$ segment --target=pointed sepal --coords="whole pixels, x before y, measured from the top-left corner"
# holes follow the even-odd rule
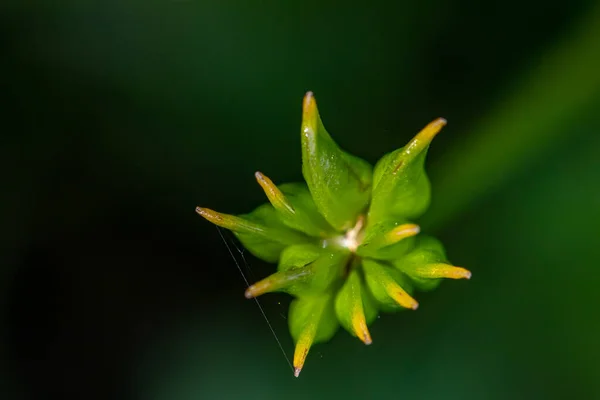
[[[256,283],[248,287],[245,293],[245,297],[249,299],[259,296],[266,293],[279,291],[296,292],[299,286],[304,286],[308,284],[313,276],[314,273],[309,264],[309,266],[290,269],[286,271],[279,271]]]
[[[357,266],[356,264],[350,272],[343,286],[338,293],[335,300],[335,306],[336,314],[340,323],[348,332],[357,337],[364,343],[368,345],[372,343],[371,336],[367,326],[374,320],[377,315],[377,309],[375,304],[359,273]]]
[[[415,269],[415,275],[425,279],[434,279],[438,278],[455,279],[470,279],[472,275],[470,271],[462,267],[454,266],[449,264],[439,263],[433,263],[431,264],[426,264]]]
[[[384,156],[375,166],[373,182],[373,194],[368,216],[377,220],[392,219],[412,219],[421,215],[429,205],[430,199],[430,184],[424,170],[424,161],[431,141],[446,123],[446,119],[438,118],[429,124],[410,141],[406,146]]]
[[[394,266],[408,276],[420,290],[431,290],[437,287],[441,282],[441,278],[456,279],[471,279],[471,272],[461,267],[454,266],[448,263],[443,246],[438,240],[432,237],[423,235],[418,237],[414,249],[403,257],[394,261]]]
[[[298,268],[306,266],[318,259],[319,257],[328,252],[321,247],[314,244],[301,244],[297,245],[292,245],[288,247],[282,252],[278,265],[278,271],[285,271],[294,268]]]
[[[367,284],[373,296],[381,305],[386,311],[397,310],[400,308],[406,308],[416,310],[418,307],[418,303],[410,294],[411,287],[407,279],[397,270],[374,260],[363,259],[363,267]]]
[[[321,294],[332,289],[334,285],[342,279],[350,255],[338,252],[321,251],[315,255],[313,247],[301,246],[290,246],[283,251],[278,272],[250,286],[245,293],[246,298],[252,298],[270,292],[280,291],[295,295]]]
[[[264,191],[269,201],[278,212],[283,223],[292,228],[314,237],[325,237],[330,236],[336,232],[327,222],[319,212],[309,191],[306,185],[301,183],[290,183],[277,186],[265,175],[257,171],[255,174],[257,181]]]
[[[207,208],[197,207],[196,212],[203,217],[214,224],[232,231],[244,246],[255,256],[269,262],[276,262],[279,258],[281,252],[286,246],[294,244],[314,242],[315,240],[297,231],[295,231],[286,226],[280,221],[274,208],[269,204],[264,204],[248,214],[236,216],[220,213]]]
[[[388,221],[384,221],[367,227],[361,244],[357,250],[357,254],[363,257],[371,257],[376,259],[391,260],[401,257],[409,251],[413,247],[414,243],[413,237],[417,235],[420,231],[420,227],[412,223],[400,223]]]
[[[269,201],[274,207],[278,211],[282,213],[282,215],[293,216],[295,215],[296,211],[276,185],[272,182],[273,181],[258,170],[255,174],[256,180],[264,191]]]
[[[294,374],[297,377],[302,369],[309,351],[313,344],[329,340],[336,332],[339,326],[335,313],[332,294],[328,293],[320,296],[312,296],[299,298],[293,301],[290,306],[288,322],[291,334],[296,344],[293,360]]]
[[[326,131],[322,123],[313,94],[309,91],[304,98],[301,138],[302,146],[303,174],[316,205],[329,224],[339,231],[343,231],[352,227],[359,214],[367,208],[371,192],[372,168],[366,161],[342,151]]]

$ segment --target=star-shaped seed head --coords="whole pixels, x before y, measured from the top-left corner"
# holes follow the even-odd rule
[[[340,149],[323,126],[313,94],[309,91],[304,98],[301,131],[302,153],[302,171],[306,183],[290,183],[277,186],[264,173],[256,172],[254,176],[270,201],[248,214],[236,216],[219,213],[210,209],[198,207],[195,211],[215,225],[231,230],[245,247],[258,258],[278,264],[277,272],[247,288],[245,296],[250,299],[269,292],[286,292],[295,297],[289,309],[289,327],[296,344],[293,362],[295,376],[299,375],[312,344],[329,340],[335,333],[340,325],[367,345],[373,343],[368,327],[381,311],[416,310],[419,305],[412,295],[415,290],[433,290],[443,278],[470,279],[471,273],[466,269],[452,265],[447,261],[443,247],[436,239],[420,234],[420,227],[412,222],[426,211],[430,200],[430,184],[424,170],[425,155],[432,140],[447,122],[442,118],[436,119],[419,132],[407,145],[383,156],[373,168],[369,163]]]

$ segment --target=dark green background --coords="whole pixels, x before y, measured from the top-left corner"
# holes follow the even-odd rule
[[[0,314],[1,398],[130,399],[168,400],[211,399],[415,398],[419,399],[600,398],[600,234],[600,4],[588,1],[552,2],[510,0],[496,3],[430,0],[409,3],[373,1],[359,5],[329,1],[174,1],[150,2],[70,0],[61,3],[4,1],[0,6],[2,109],[0,163],[4,176],[0,207]],[[401,145],[433,118],[443,115],[450,123],[432,145],[427,165],[432,177],[434,203],[422,226],[442,239],[452,261],[473,271],[472,281],[446,282],[436,292],[418,295],[419,311],[382,316],[371,328],[374,344],[368,348],[342,330],[331,342],[313,347],[300,378],[295,379],[254,301],[243,299],[244,283],[217,230],[193,212],[197,204],[230,213],[244,213],[266,200],[252,174],[259,169],[278,183],[302,179],[299,140],[301,100],[306,90],[314,90],[326,127],[343,148],[372,162]],[[260,300],[288,357],[293,349],[284,318],[289,297],[269,294]],[[249,279],[265,277],[274,268],[246,255]]]

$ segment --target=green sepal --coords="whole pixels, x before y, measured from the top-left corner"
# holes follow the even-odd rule
[[[281,219],[287,226],[305,233],[310,236],[319,237],[326,237],[335,233],[335,230],[331,226],[319,212],[316,205],[306,184],[302,183],[290,183],[283,184],[278,187],[292,206],[293,206],[295,213],[280,212]]]
[[[337,317],[341,324],[351,335],[356,336],[352,321],[353,316],[355,311],[355,307],[360,306],[365,316],[366,324],[369,325],[374,321],[378,314],[377,304],[371,295],[358,268],[353,268],[350,272],[343,286],[338,293],[335,299],[335,309]]]
[[[339,252],[326,252],[311,264],[311,267],[314,272],[314,276],[310,286],[306,291],[305,294],[318,293],[329,290],[337,290],[336,284],[338,285],[341,283],[348,265],[351,255],[347,253]]]
[[[320,251],[315,246],[297,245],[286,248],[282,253],[278,271],[250,287],[247,292],[249,297],[254,297],[263,293],[272,292],[285,292],[295,296],[316,295],[329,291],[338,289],[341,284],[348,259],[350,255],[346,253],[324,251]]]
[[[366,228],[361,244],[355,252],[362,257],[367,257],[384,260],[392,260],[401,257],[414,247],[414,237],[408,237],[391,244],[387,244],[384,236],[396,227],[406,222],[397,222],[390,220],[385,220],[377,223],[370,223]]]
[[[316,242],[316,240],[300,232],[291,229],[281,222],[275,209],[269,204],[263,204],[250,213],[238,216],[242,219],[249,221],[260,228],[253,232],[241,231],[232,231],[244,246],[249,251],[255,256],[267,262],[277,262],[283,249],[289,245]]]
[[[407,308],[399,305],[390,295],[386,289],[386,282],[391,279],[410,295],[412,292],[412,286],[409,279],[400,271],[386,264],[370,259],[363,259],[362,263],[366,282],[369,289],[381,310],[387,312],[402,310]]]
[[[424,165],[427,149],[426,148],[416,155],[407,155],[404,147],[386,155],[377,162],[374,172],[373,194],[369,211],[369,217],[378,220],[388,219],[397,220],[413,219],[423,214],[429,205],[431,193],[429,180],[425,172]]]
[[[333,337],[339,327],[339,323],[335,314],[333,296],[333,292],[329,292],[318,296],[306,296],[297,299],[291,302],[288,317],[288,322],[291,335],[296,343],[303,331],[313,324],[316,329],[315,335],[313,341],[315,343],[327,341]]]
[[[314,98],[309,91],[304,100],[301,138],[302,146],[303,175],[317,207],[329,224],[339,231],[343,231],[352,227],[360,213],[366,210],[371,196],[372,168],[366,161],[342,151],[326,131],[320,118]]]
[[[286,273],[302,273],[301,278],[291,283],[283,291],[296,296],[313,295],[318,295],[328,291],[335,291],[341,283],[350,255],[339,252],[323,252],[316,260],[302,267],[286,269]]]
[[[318,258],[325,253],[322,248],[314,244],[301,244],[297,245],[292,245],[284,249],[281,254],[278,265],[278,271],[285,271],[294,268],[303,267],[313,262]]]
[[[437,288],[441,282],[443,278],[423,278],[416,275],[416,271],[419,267],[423,267],[429,264],[443,263],[447,262],[445,251],[440,241],[432,237],[423,235],[419,235],[416,239],[415,248],[403,257],[394,261],[393,264],[398,270],[409,276],[415,287],[423,291],[428,291]]]
[[[373,192],[369,213],[369,217],[378,220],[391,218],[396,220],[416,218],[424,212],[430,203],[430,184],[424,169],[424,161],[430,144],[433,139],[446,123],[445,119],[437,118],[420,131],[406,146],[384,156],[375,166]]]

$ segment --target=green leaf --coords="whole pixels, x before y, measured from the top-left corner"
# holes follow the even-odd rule
[[[439,131],[446,121],[440,118],[431,123],[412,139],[406,146],[384,156],[375,166],[372,201],[369,211],[369,217],[378,221],[387,220],[403,220],[416,218],[426,210],[430,202],[430,184],[424,169],[424,162],[430,142]]]
[[[378,312],[376,304],[374,300],[371,296],[357,268],[353,268],[347,278],[344,285],[338,293],[335,300],[335,308],[337,317],[341,324],[349,333],[360,338],[366,345],[372,342],[367,326],[376,318]]]
[[[332,226],[339,231],[343,231],[352,227],[359,214],[365,211],[368,205],[371,193],[372,168],[367,162],[342,151],[332,139],[325,129],[321,121],[313,95],[310,91],[305,95],[303,106],[302,137],[302,148],[303,174],[316,205],[319,211]]]
[[[362,262],[365,275],[366,282],[373,296],[380,305],[382,310],[387,311],[394,311],[406,308],[416,309],[419,305],[410,295],[412,288],[408,279],[403,273],[396,269],[381,262],[364,258]]]

